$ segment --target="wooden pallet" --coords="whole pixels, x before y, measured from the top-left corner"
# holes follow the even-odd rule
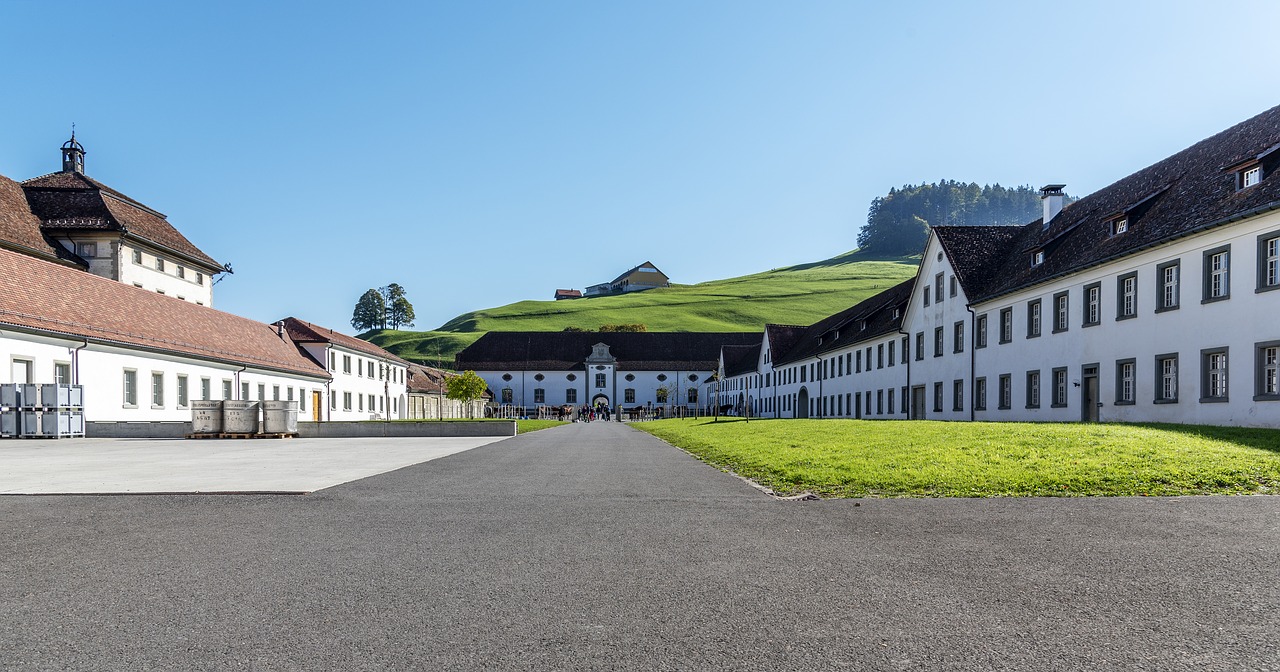
[[[211,433],[209,434],[187,434],[186,439],[276,439],[295,438],[299,435],[294,433]]]

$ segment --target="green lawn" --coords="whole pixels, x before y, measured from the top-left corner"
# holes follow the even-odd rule
[[[517,434],[523,434],[548,428],[561,425],[568,424],[567,422],[554,420],[547,420],[530,419],[526,420],[517,420]]]
[[[919,263],[917,258],[877,258],[853,251],[823,261],[693,285],[680,285],[623,295],[560,301],[524,301],[462,314],[433,331],[379,331],[360,336],[408,360],[451,368],[454,355],[488,331],[560,331],[569,326],[596,330],[601,324],[642,323],[651,331],[721,332],[760,331],[765,323],[809,325],[913,276]]]
[[[810,492],[826,497],[871,497],[1112,496],[1212,494],[1280,494],[1280,430],[1174,425],[1139,425],[827,420],[721,420],[668,420],[632,425],[684,449],[708,463],[756,481],[782,495]]]

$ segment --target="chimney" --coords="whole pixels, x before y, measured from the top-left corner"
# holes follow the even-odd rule
[[[1041,195],[1043,210],[1042,230],[1046,230],[1050,227],[1051,220],[1063,209],[1064,195],[1063,189],[1065,184],[1050,184],[1041,188]]]

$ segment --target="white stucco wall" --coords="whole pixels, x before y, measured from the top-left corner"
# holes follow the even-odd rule
[[[377,357],[335,344],[330,344],[326,347],[310,344],[306,348],[313,357],[325,364],[333,378],[329,388],[327,420],[403,419],[408,417],[406,379],[406,367],[392,360]],[[349,407],[346,395],[350,395]],[[389,366],[390,375],[385,374]]]

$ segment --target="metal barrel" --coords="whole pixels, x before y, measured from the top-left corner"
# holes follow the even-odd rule
[[[223,432],[223,401],[217,400],[192,400],[191,404],[192,418],[192,432],[198,434],[215,434]]]
[[[270,434],[293,434],[298,432],[298,409],[296,401],[263,401],[263,433]]]
[[[223,426],[222,431],[229,434],[253,434],[258,432],[260,406],[261,402],[253,401],[243,401],[227,400],[222,402],[222,422]]]

